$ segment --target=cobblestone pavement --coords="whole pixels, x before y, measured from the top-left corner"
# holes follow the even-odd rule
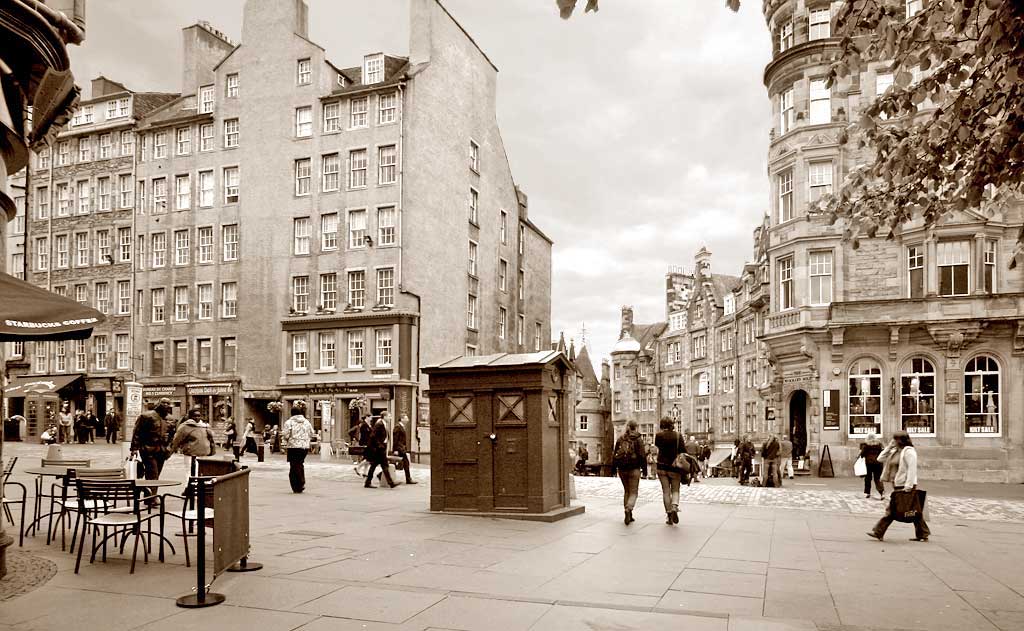
[[[57,573],[57,565],[50,561],[21,551],[12,546],[8,550],[7,565],[8,573],[0,583],[0,601],[4,601],[29,592],[41,586],[51,579]]]

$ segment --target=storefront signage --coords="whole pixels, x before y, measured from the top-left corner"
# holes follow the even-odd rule
[[[232,384],[228,383],[205,383],[203,384],[188,384],[185,386],[188,394],[192,396],[201,395],[209,395],[232,394],[233,390]]]
[[[310,384],[307,389],[308,393],[312,395],[323,394],[353,394],[361,392],[358,388],[349,387],[341,384]]]
[[[142,395],[146,397],[155,397],[174,396],[176,393],[176,386],[146,386],[142,388]],[[125,384],[126,388],[130,384]]]
[[[89,392],[107,392],[111,390],[111,378],[88,378],[85,380],[86,386],[86,390]]]
[[[840,402],[838,389],[822,390],[823,426],[823,430],[830,431],[838,431],[840,428]]]

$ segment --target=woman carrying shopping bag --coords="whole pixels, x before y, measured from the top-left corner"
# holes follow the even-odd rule
[[[893,436],[897,451],[888,457],[896,462],[896,471],[893,490],[885,514],[867,535],[882,542],[887,529],[894,520],[914,524],[915,536],[911,541],[927,542],[930,532],[923,515],[925,493],[917,488],[917,453],[906,431],[896,431]]]

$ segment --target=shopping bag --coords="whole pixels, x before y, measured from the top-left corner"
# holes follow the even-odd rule
[[[859,457],[854,464],[854,470],[855,476],[861,477],[867,475],[867,471],[866,462],[864,457]]]
[[[138,454],[131,454],[124,464],[124,471],[126,479],[133,480],[144,478],[144,473],[142,463]]]
[[[923,511],[926,497],[926,491],[919,489],[913,490],[893,491],[890,496],[890,514],[895,521],[910,523],[914,522],[919,516],[923,515]]]

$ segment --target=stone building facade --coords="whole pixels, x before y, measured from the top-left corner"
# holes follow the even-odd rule
[[[585,445],[589,454],[588,464],[610,464],[612,451],[613,433],[611,418],[610,365],[602,361],[600,378],[595,371],[586,346],[584,344],[578,354],[570,347],[570,356],[580,376],[580,383],[575,412],[574,444],[569,446],[578,453],[580,445]]]

